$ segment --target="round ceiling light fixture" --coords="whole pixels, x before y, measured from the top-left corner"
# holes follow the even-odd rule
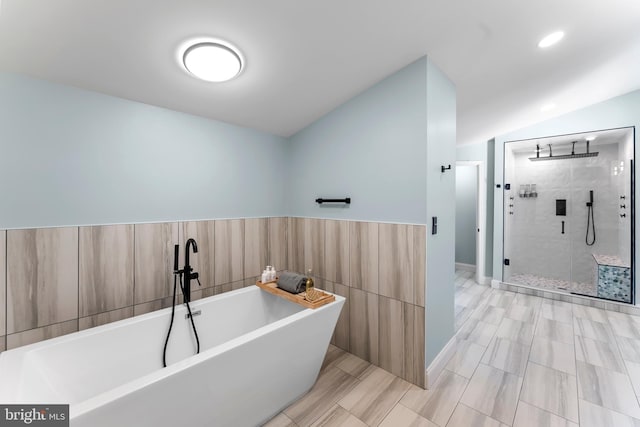
[[[561,40],[562,40],[564,36],[564,32],[562,31],[557,31],[555,32],[550,34],[545,37],[538,43],[538,47],[542,48],[546,48],[551,46],[557,43]]]
[[[222,82],[230,80],[239,75],[244,66],[242,57],[238,51],[227,43],[215,40],[217,41],[203,41],[192,44],[184,50],[182,57],[182,64],[189,73],[202,80],[210,82]]]

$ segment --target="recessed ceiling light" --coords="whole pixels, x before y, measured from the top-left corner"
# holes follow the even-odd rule
[[[560,31],[559,31],[552,33],[543,38],[537,45],[541,48],[546,48],[551,46],[559,42],[564,36],[564,32]]]
[[[556,104],[554,103],[549,103],[544,105],[540,108],[541,113],[542,112],[544,112],[552,110],[556,108]]]
[[[591,141],[595,140],[597,136],[594,135],[590,135],[585,138],[586,141]]]
[[[209,41],[195,43],[185,50],[181,61],[188,72],[201,79],[210,82],[223,82],[234,78],[240,73],[244,65],[240,55],[235,49],[224,43]]]

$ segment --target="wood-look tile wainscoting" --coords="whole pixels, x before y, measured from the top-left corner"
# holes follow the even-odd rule
[[[182,251],[187,237],[196,238],[199,252],[191,257],[192,265],[200,274],[201,288],[194,282],[192,286],[192,299],[198,299],[254,284],[266,264],[271,263],[281,270],[287,266],[287,217],[203,221],[9,230],[0,230],[0,351],[13,348],[138,315],[170,306],[172,300],[174,244],[181,244]],[[182,268],[184,256],[181,252],[179,261]]]
[[[414,384],[424,387],[425,364],[424,359],[424,309],[426,242],[426,226],[418,225],[347,221],[289,217],[289,270],[303,272],[311,269],[316,281],[316,286],[343,296],[347,299],[332,339],[333,344]]]
[[[278,270],[287,269],[303,273],[311,268],[318,287],[347,297],[332,340],[336,346],[415,384],[424,386],[424,306],[426,226],[284,217],[200,221],[10,230],[0,232],[0,351],[116,321],[171,306],[173,285],[173,246],[180,242],[182,251],[187,238],[195,238],[199,252],[191,258],[194,269],[199,272],[202,287],[192,284],[193,300],[254,284],[266,264],[274,264]],[[180,266],[185,257],[181,251]]]

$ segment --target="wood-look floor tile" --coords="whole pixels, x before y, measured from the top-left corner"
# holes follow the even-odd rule
[[[574,348],[572,345],[536,336],[533,341],[529,359],[530,361],[546,367],[558,370],[575,376],[576,372]]]
[[[446,427],[506,427],[506,425],[479,412],[461,403],[459,403],[456,408]]]
[[[133,316],[133,306],[120,309],[85,317],[79,319],[79,330],[82,330],[103,325],[117,321],[129,318]]]
[[[517,305],[521,305],[527,307],[538,308],[542,305],[543,299],[539,297],[525,294],[521,293],[517,293],[513,303]]]
[[[367,427],[367,425],[339,405],[336,404],[315,422],[313,423],[311,427]]]
[[[350,354],[343,350],[335,346],[330,344],[327,349],[321,368],[321,372],[327,369],[335,366],[342,358],[346,357]]]
[[[513,427],[539,427],[543,426],[550,427],[579,427],[578,424],[572,422],[564,418],[558,416],[550,412],[541,409],[522,401],[519,401],[514,423]]]
[[[298,425],[310,425],[334,406],[337,401],[359,384],[359,380],[339,369],[334,367],[324,371],[310,391],[300,399],[283,411],[284,413]]]
[[[609,323],[605,311],[600,309],[579,304],[573,304],[572,307],[574,317],[593,321],[603,323]]]
[[[635,392],[637,396],[640,396],[640,364],[633,362],[629,361],[625,361],[626,366],[628,375],[630,379]]]
[[[497,325],[488,323],[474,319],[469,319],[459,330],[456,334],[456,337],[461,340],[466,340],[471,341],[483,346],[488,346],[492,339],[498,327]]]
[[[640,363],[640,340],[630,338],[622,337],[617,337],[617,342],[622,355],[623,359],[634,362]]]
[[[350,277],[349,270],[350,265],[349,260],[349,222],[345,221],[329,220],[325,220],[325,278],[330,281],[348,286]]]
[[[572,323],[573,319],[573,314],[571,309],[564,306],[559,306],[550,304],[546,302],[542,304],[541,311],[541,317],[552,320],[554,320],[565,323]]]
[[[397,404],[385,418],[379,426],[382,427],[397,427],[401,426],[412,427],[437,427],[439,426],[415,413],[401,404]]]
[[[625,367],[621,357],[616,346],[609,343],[580,336],[575,336],[575,343],[576,360],[588,363],[620,372],[625,373]]]
[[[350,312],[349,314],[350,352],[359,357],[374,364],[379,364],[379,317],[378,296],[367,292],[350,287]]]
[[[295,423],[283,413],[280,413],[275,417],[270,420],[270,421],[263,425],[263,427],[297,427]]]
[[[184,222],[180,224],[182,228],[179,261],[180,269],[184,259],[184,251],[186,242],[190,237],[197,241],[198,251],[196,254],[190,254],[190,263],[194,270],[199,273],[199,278],[202,288],[211,288],[215,286],[215,276],[214,272],[215,258],[215,221],[196,221],[192,222]],[[192,285],[192,290],[201,289],[195,282]]]
[[[527,369],[520,399],[521,400],[537,407],[548,411],[574,422],[578,422],[577,392],[576,377],[568,374],[533,363],[529,363]]]
[[[496,307],[506,309],[510,306],[515,298],[515,294],[510,292],[497,290],[493,289],[491,295],[486,304]]]
[[[379,424],[405,393],[412,386],[409,383],[375,366],[370,366],[361,378],[361,382],[341,399],[338,403],[358,418],[369,425],[375,426]]]
[[[215,285],[220,285],[241,280],[244,278],[244,269],[243,264],[245,237],[244,236],[244,219],[235,219],[233,220],[216,220],[214,223],[215,245],[214,243],[215,263],[214,268],[215,280],[214,278]]]
[[[482,358],[486,348],[471,341],[463,340],[458,340],[455,354],[452,357],[447,366],[447,369],[464,377],[470,379],[475,371]]]
[[[609,320],[613,331],[615,335],[635,339],[640,340],[640,324],[630,318],[631,316],[625,317],[619,317],[609,316]]]
[[[378,224],[370,222],[350,222],[349,227],[350,253],[349,251],[350,273],[350,286],[370,292],[378,295],[379,290],[378,271]]]
[[[336,362],[335,366],[353,376],[358,378],[362,376],[363,374],[371,364],[368,362],[350,353],[345,353],[343,357],[342,357]]]
[[[503,338],[526,345],[530,345],[533,337],[534,329],[534,324],[530,322],[523,322],[506,318],[504,318],[501,322],[496,332],[497,337]]]
[[[564,323],[544,318],[540,318],[537,323],[534,335],[553,340],[573,345],[574,341],[573,334],[573,328],[571,324]]]
[[[584,400],[580,399],[579,403],[580,411],[580,427],[640,427],[640,419],[630,417]]]
[[[8,335],[6,338],[6,348],[8,350],[34,343],[69,334],[78,331],[78,319],[68,321],[30,330]]]
[[[259,276],[269,263],[268,254],[268,233],[269,229],[268,222],[268,218],[248,218],[244,220],[244,277],[252,277]]]
[[[443,427],[450,418],[468,383],[467,379],[450,371],[445,369],[440,375],[433,387],[427,391],[414,386],[405,394],[400,403],[425,418]]]
[[[627,375],[607,369],[579,361],[578,360],[577,365],[579,397],[597,405],[605,407],[632,417],[640,419],[640,408],[629,378]]]
[[[577,335],[609,343],[615,343],[615,338],[612,329],[608,324],[590,320],[585,318],[574,317],[574,333]]]
[[[505,309],[491,306],[489,305],[484,305],[477,308],[471,316],[471,317],[482,321],[488,323],[499,325],[503,318],[506,311]]]
[[[539,311],[538,309],[517,304],[512,304],[507,310],[504,317],[515,320],[533,324],[535,321]]]
[[[488,416],[506,424],[511,425],[513,421],[522,384],[522,378],[512,374],[488,366],[481,363],[478,367],[460,401],[462,403]]]
[[[7,230],[7,285],[7,314],[6,334],[10,335],[14,333],[67,321],[78,317],[78,228],[74,227],[20,230]]]
[[[530,347],[511,340],[496,336],[485,352],[481,363],[522,377],[526,368]]]

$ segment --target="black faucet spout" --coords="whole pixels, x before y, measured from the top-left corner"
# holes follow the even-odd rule
[[[190,258],[190,246],[192,249],[194,254],[198,252],[197,243],[193,238],[189,238],[186,243],[185,248],[185,262],[183,271],[184,275],[183,293],[184,297],[184,302],[186,303],[190,301],[191,284],[191,280],[198,280],[198,273],[196,272],[192,273],[193,269],[190,265],[189,256]]]

